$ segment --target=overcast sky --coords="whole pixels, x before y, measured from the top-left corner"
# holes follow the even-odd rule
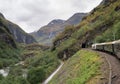
[[[6,18],[11,21],[17,24],[24,30],[27,32],[32,32],[38,30],[40,27],[45,25],[49,23],[51,20],[56,19],[61,19],[65,20],[72,16],[74,13],[81,12],[88,12],[90,11],[99,4],[103,0],[0,0],[0,12],[3,13]]]

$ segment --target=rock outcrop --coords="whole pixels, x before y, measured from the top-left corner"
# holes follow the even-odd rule
[[[5,43],[12,47],[17,48],[17,46],[14,40],[14,38],[13,38],[11,33],[10,32],[1,21],[1,17],[0,20],[0,48],[2,44],[3,45],[2,43]]]

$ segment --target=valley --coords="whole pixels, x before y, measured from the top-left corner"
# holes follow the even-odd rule
[[[73,16],[66,20],[59,19],[55,19],[51,21],[46,25],[41,27],[38,31],[30,33],[26,33],[21,27],[14,23],[6,19],[6,17],[0,12],[0,84],[120,84],[120,59],[119,61],[120,54],[120,41],[119,43],[120,37],[120,0],[103,0],[98,6],[88,13],[75,13]]]

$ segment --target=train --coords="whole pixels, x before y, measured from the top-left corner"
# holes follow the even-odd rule
[[[98,43],[92,44],[92,49],[97,50],[103,51],[113,54],[119,59],[120,59],[120,40],[116,40],[116,41],[101,43]]]

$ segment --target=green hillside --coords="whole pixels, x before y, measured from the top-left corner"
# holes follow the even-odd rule
[[[0,84],[37,84],[42,82],[56,69],[59,64],[59,62],[56,55],[52,52],[50,52],[50,50],[48,46],[45,46],[37,44],[28,44],[30,45],[25,44],[21,44],[16,42],[15,39],[9,30],[8,26],[6,25],[6,21],[4,21],[4,17],[0,17],[0,69],[7,69],[5,68],[9,67],[9,73],[7,77],[3,77],[0,73]],[[26,75],[27,73],[27,77],[23,77],[24,72]],[[21,63],[23,64],[18,64]]]
[[[10,70],[8,76],[4,78],[1,74],[0,77],[0,84],[38,84],[42,82],[56,69],[59,64],[59,62],[56,55],[54,53],[50,52],[49,47],[37,44],[23,45],[25,44],[19,44],[20,46],[16,48],[15,48],[8,44],[0,40],[0,68],[6,67],[10,66]],[[15,62],[16,64],[21,61],[24,61],[24,64],[22,65],[16,65],[15,67]],[[23,77],[24,70],[27,70],[27,78]],[[17,43],[16,45],[18,46]]]
[[[84,50],[78,51],[83,48],[87,48],[91,47],[92,44],[98,42],[106,42],[120,39],[120,0],[112,0],[108,1],[106,0],[106,2],[101,4],[89,13],[89,15],[83,18],[82,22],[79,25],[75,26],[67,26],[65,30],[54,39],[53,44],[52,51],[56,53],[58,57],[59,58],[63,60],[66,59],[68,59],[65,63],[61,70],[58,73],[51,81],[49,84],[90,84],[97,84],[94,78],[95,76],[101,77],[100,73],[97,72],[99,72],[101,64],[100,59],[101,59],[96,53]],[[94,58],[99,60],[92,63],[92,62],[94,59]],[[88,58],[91,57],[91,60]],[[98,79],[97,81],[99,81],[99,77]],[[90,68],[89,66],[90,63]],[[99,74],[99,76],[97,75]]]
[[[28,75],[27,79],[30,83],[31,84],[37,84],[42,82],[56,69],[60,63],[59,62],[56,55],[54,53],[50,52],[49,47],[37,44],[33,44],[25,46],[25,49],[23,53],[23,56],[25,60],[24,59],[25,64],[24,67],[28,69]]]
[[[95,52],[86,50],[81,50],[79,51],[69,59],[67,60],[62,68],[50,82],[49,84],[97,84],[99,80],[100,83],[100,77],[101,79],[103,75],[102,74],[102,70],[101,72],[100,68],[102,64],[102,60],[101,62],[102,58]],[[102,81],[104,81],[103,79]]]
[[[6,27],[6,26],[1,23],[1,18],[0,21],[0,68],[1,68],[17,63],[20,59],[21,61],[20,53],[20,49],[18,49],[18,47],[13,38],[11,34],[7,28]]]
[[[53,51],[57,52],[58,56],[59,57],[63,56],[63,55],[65,51],[68,56],[71,56],[80,49],[86,47],[90,47],[92,43],[99,42],[111,41],[120,39],[120,26],[119,28],[120,22],[120,0],[115,0],[117,1],[112,0],[107,2],[109,2],[109,3],[101,5],[100,5],[93,10],[89,15],[84,18],[83,19],[83,20],[78,26],[68,27],[65,29],[65,31],[58,35],[54,40],[53,45],[54,45],[52,49]]]
[[[103,78],[102,73],[99,68],[102,66],[102,59],[96,52],[90,51],[87,49],[81,50],[79,49],[86,48],[90,48],[93,43],[100,42],[106,42],[120,39],[120,0],[105,0],[105,3],[100,4],[100,5],[93,10],[85,17],[82,20],[77,26],[71,25],[73,26],[66,26],[65,30],[57,36],[56,37],[53,42],[53,46],[51,47],[46,46],[37,44],[28,44],[30,45],[16,43],[15,39],[10,32],[8,28],[9,27],[5,25],[4,17],[0,17],[0,68],[6,67],[10,66],[10,70],[9,73],[7,77],[2,77],[4,76],[0,75],[0,84],[39,84],[43,82],[60,64],[59,60],[64,60],[64,64],[62,68],[50,82],[50,84],[97,84],[96,80],[97,81],[101,81],[99,80]],[[16,63],[20,62],[23,61],[23,64],[15,65]],[[23,73],[27,74],[27,76],[23,77]],[[46,44],[48,41],[47,39]]]

